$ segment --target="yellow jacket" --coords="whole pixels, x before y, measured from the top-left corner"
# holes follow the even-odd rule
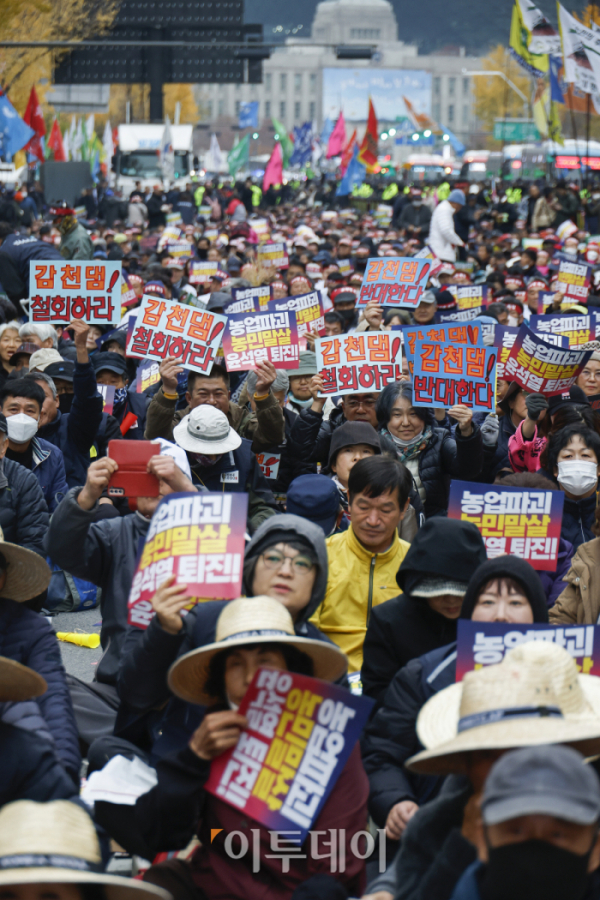
[[[346,531],[332,536],[327,539],[329,573],[325,598],[309,620],[314,624],[343,650],[349,658],[349,672],[361,671],[363,656],[363,645],[371,609],[401,593],[396,582],[396,574],[411,544],[396,537],[391,547],[385,553],[373,554],[359,542],[351,527]]]

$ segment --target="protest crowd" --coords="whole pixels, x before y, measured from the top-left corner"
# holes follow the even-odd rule
[[[444,183],[427,190],[402,182],[388,203],[375,179],[370,207],[339,204],[325,183],[273,189],[259,201],[251,181],[136,190],[118,203],[107,183],[80,199],[85,212],[46,204],[39,184],[29,191],[37,212],[22,222],[19,200],[5,192],[0,203],[0,628],[0,897],[15,900],[345,900],[600,900],[600,570],[600,245],[597,186],[517,184],[508,199],[499,183]],[[65,672],[53,617],[97,607],[102,656],[89,683]]]

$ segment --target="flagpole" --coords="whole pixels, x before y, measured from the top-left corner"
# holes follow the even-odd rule
[[[589,143],[590,139],[590,104],[591,94],[587,92],[586,125],[586,153],[587,163],[585,184],[587,189],[589,187],[590,167]]]
[[[570,114],[571,120],[572,132],[576,145],[577,156],[579,161],[580,171],[581,171],[582,162],[581,157],[579,150],[578,140],[573,107],[573,86],[571,86],[571,93],[570,97],[571,103],[569,104],[570,108]]]

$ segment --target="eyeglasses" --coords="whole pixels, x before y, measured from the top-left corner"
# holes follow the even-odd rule
[[[600,370],[592,371],[587,368],[583,370],[582,374],[587,378],[596,380],[600,380]]]
[[[361,406],[367,409],[375,407],[377,401],[375,398],[359,399],[352,398],[345,400],[345,405],[350,409],[357,409]]]
[[[285,560],[289,560],[294,573],[300,575],[306,575],[314,569],[314,565],[311,560],[307,557],[300,555],[293,557],[276,550],[269,550],[262,554],[261,557],[266,567],[275,570],[279,570],[284,565]]]

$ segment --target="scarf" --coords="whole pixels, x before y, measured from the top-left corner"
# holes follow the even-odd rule
[[[345,489],[339,480],[337,475],[333,475],[332,480],[336,486],[338,490],[340,497],[340,502],[343,508],[346,513],[348,512],[348,496],[347,489]]]
[[[409,441],[404,441],[396,437],[386,429],[382,432],[389,436],[393,441],[400,461],[404,463],[417,457],[427,446],[433,436],[433,432],[431,427],[428,425],[422,433]]]

